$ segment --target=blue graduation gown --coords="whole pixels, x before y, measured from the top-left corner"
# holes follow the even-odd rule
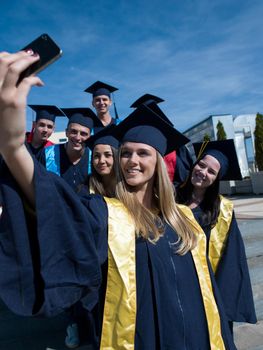
[[[107,270],[107,243],[108,217],[107,206],[101,196],[87,196],[78,197],[68,185],[54,174],[46,172],[44,168],[35,162],[36,215],[37,221],[32,223],[28,227],[22,202],[15,184],[8,175],[1,178],[5,205],[4,217],[5,229],[0,242],[0,266],[5,266],[6,271],[0,270],[0,283],[5,287],[0,289],[0,296],[10,309],[20,314],[28,315],[33,311],[37,314],[54,315],[80,300],[89,311],[95,310],[93,321],[97,327],[97,334],[100,334]],[[137,309],[135,343],[135,350],[155,349],[162,350],[206,350],[210,349],[206,319],[200,288],[191,253],[179,257],[175,252],[176,233],[166,225],[165,233],[155,245],[141,238],[136,241],[136,265]],[[221,327],[226,350],[236,349],[228,328],[216,286],[213,284],[221,320]],[[3,249],[9,245],[9,252]],[[15,223],[19,219],[19,226]]]
[[[234,213],[233,214],[232,219],[227,236],[227,240],[225,249],[223,255],[220,260],[215,276],[216,281],[222,297],[227,316],[229,321],[255,323],[257,322],[253,298],[252,290],[244,244]],[[192,210],[192,211],[196,219],[204,230],[209,241],[211,231],[211,227],[203,225],[201,217],[203,211],[201,207],[198,207]]]

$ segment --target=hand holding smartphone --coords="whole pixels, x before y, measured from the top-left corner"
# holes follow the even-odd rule
[[[30,49],[35,53],[38,53],[39,57],[40,57],[38,61],[34,63],[21,73],[19,78],[18,83],[24,78],[33,74],[36,74],[41,71],[56,60],[62,55],[62,51],[60,48],[48,34],[42,34],[37,38],[29,44],[25,46],[22,50],[23,51]]]

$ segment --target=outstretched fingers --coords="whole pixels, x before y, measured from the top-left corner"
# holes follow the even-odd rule
[[[19,104],[23,104],[32,86],[40,86],[38,87],[44,86],[44,84],[40,78],[36,76],[29,76],[31,77],[24,78],[17,88],[17,103]]]
[[[10,54],[2,53],[0,57],[0,88],[4,90],[13,89],[17,84],[20,74],[33,63],[39,60],[39,56],[34,54],[31,50],[26,51],[21,51],[14,54]]]

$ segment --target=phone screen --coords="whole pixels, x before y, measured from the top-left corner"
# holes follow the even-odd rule
[[[21,73],[18,83],[24,78],[31,75],[39,72],[57,59],[62,55],[62,51],[59,47],[51,38],[48,34],[42,34],[36,39],[22,49],[23,51],[27,49],[32,49],[34,52],[39,54],[40,58],[37,62],[34,63]]]

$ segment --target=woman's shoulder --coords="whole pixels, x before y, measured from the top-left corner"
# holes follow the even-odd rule
[[[220,207],[223,208],[230,208],[228,209],[233,210],[234,204],[230,199],[225,197],[221,195],[219,196],[220,198]]]
[[[176,203],[177,208],[186,215],[189,215],[191,218],[192,214],[192,211],[188,206],[184,204],[180,204]]]

